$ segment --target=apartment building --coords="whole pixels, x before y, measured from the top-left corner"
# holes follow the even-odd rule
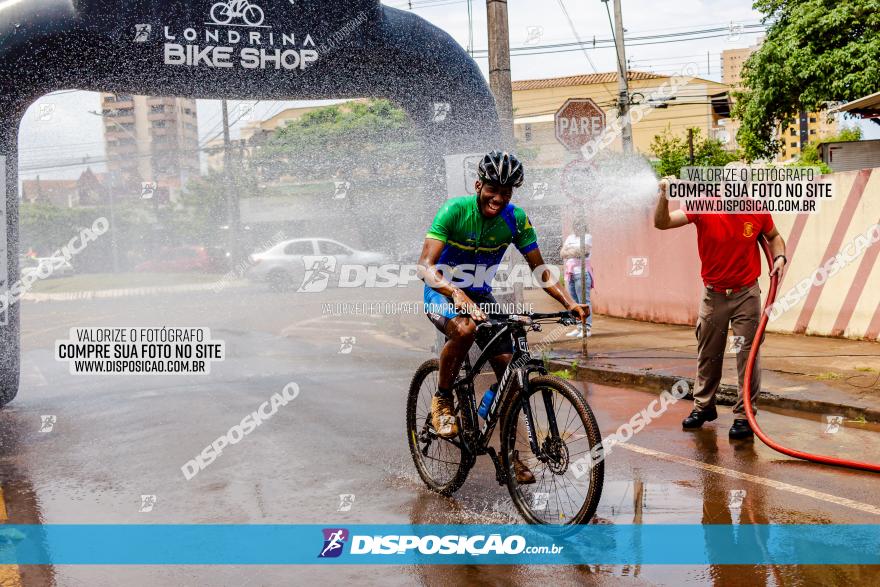
[[[194,99],[104,93],[102,97],[102,111],[108,166],[115,190],[121,194],[140,193],[142,182],[154,182],[158,184],[160,200],[174,201],[189,177],[199,173],[199,143],[196,104]]]
[[[811,112],[801,111],[794,122],[784,128],[779,129],[778,137],[782,145],[782,149],[777,155],[775,160],[781,162],[798,158],[804,146],[836,134],[839,130],[837,119],[830,119],[825,111],[817,112]],[[741,85],[743,66],[748,58],[760,47],[760,42],[750,47],[723,50],[721,56],[722,82],[735,89]],[[730,136],[734,142],[739,124],[733,119],[730,124]]]

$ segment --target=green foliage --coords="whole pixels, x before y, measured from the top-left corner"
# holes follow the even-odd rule
[[[689,150],[686,130],[683,135],[677,136],[668,128],[654,137],[651,144],[651,150],[659,160],[655,165],[655,169],[661,177],[669,175],[678,177],[682,167],[689,166]],[[700,128],[694,128],[694,166],[722,166],[741,159],[741,153],[737,151],[729,151],[724,149],[723,143],[715,139],[703,138]]]
[[[60,207],[49,204],[22,202],[19,207],[20,228],[19,249],[21,254],[26,254],[31,248],[40,256],[48,256],[53,254],[101,217],[113,219],[109,233],[92,242],[71,260],[77,272],[108,271],[112,264],[112,240],[115,232],[120,267],[124,269],[133,265],[143,257],[145,252],[156,243],[157,236],[154,227],[154,214],[152,209],[145,209],[141,200],[133,202],[118,197],[112,215],[109,205],[71,208]]]
[[[266,142],[249,148],[250,156],[242,161],[234,161],[228,179],[224,172],[214,172],[190,181],[182,194],[183,210],[177,212],[169,221],[186,242],[225,246],[223,232],[217,228],[228,224],[226,195],[230,190],[243,199],[258,195],[270,197],[308,197],[314,194],[333,194],[334,180],[352,181],[362,190],[369,185],[378,185],[377,190],[386,195],[395,191],[395,179],[403,178],[410,187],[414,179],[424,175],[424,147],[406,113],[387,100],[373,100],[366,102],[353,102],[316,108],[277,130]]]
[[[63,208],[48,204],[31,204],[23,201],[19,206],[20,229],[20,249],[22,253],[32,248],[42,256],[47,256],[65,244],[85,227],[91,227],[95,219],[105,214],[101,211],[97,213],[94,209],[76,208]]]
[[[793,167],[820,167],[821,173],[826,174],[832,171],[828,165],[821,161],[820,161],[817,143],[809,143],[802,148],[800,156],[798,160],[789,165]]]
[[[187,242],[193,243],[218,245],[224,243],[214,242],[221,236],[217,228],[228,224],[228,212],[226,199],[225,174],[217,171],[211,171],[208,175],[194,178],[189,181],[181,195],[181,202],[183,209],[176,212],[174,216],[175,227]],[[234,190],[238,186],[232,186]]]
[[[421,151],[414,127],[405,112],[387,100],[372,100],[366,103],[356,102],[319,108],[306,114],[277,131],[254,159],[254,164],[265,171],[268,180],[284,175],[303,180],[327,179],[336,177],[355,178],[373,177],[398,172],[413,172],[417,169]]]
[[[836,136],[827,138],[822,140],[821,143],[832,142],[852,142],[861,140],[862,136],[862,131],[860,127],[843,128]]]
[[[551,371],[550,374],[561,378],[567,380],[573,380],[576,378],[578,367],[578,362],[574,360],[569,368],[555,371]]]
[[[744,89],[735,93],[733,116],[741,121],[738,142],[749,160],[772,157],[782,147],[776,133],[780,125],[784,128],[794,120],[800,111],[818,111],[826,101],[850,101],[877,91],[880,78],[880,2],[876,0],[756,0],[754,7],[764,14],[764,22],[768,24],[767,37],[761,47],[745,63],[742,76]]]

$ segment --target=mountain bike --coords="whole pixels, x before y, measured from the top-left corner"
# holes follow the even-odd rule
[[[541,331],[541,325],[553,322],[573,326],[577,321],[569,311],[556,313],[493,314],[477,328],[490,328],[493,335],[473,364],[467,356],[454,383],[455,410],[459,432],[455,438],[443,439],[436,434],[431,421],[431,400],[437,389],[439,360],[428,360],[416,370],[409,389],[406,412],[408,445],[418,474],[429,489],[448,497],[460,488],[479,455],[488,455],[494,465],[497,483],[506,485],[515,507],[529,524],[571,525],[588,523],[595,513],[601,496],[604,474],[604,462],[595,463],[586,471],[571,468],[573,463],[590,455],[591,449],[601,443],[601,435],[592,411],[580,392],[564,379],[548,374],[542,360],[531,356],[528,345],[527,331]],[[484,420],[478,414],[474,382],[491,355],[495,343],[508,340],[513,343],[513,357],[503,375]],[[535,484],[518,484],[512,463],[517,458],[527,465],[535,477]],[[500,451],[489,445],[494,429],[500,420]]]
[[[210,10],[211,17],[217,24],[230,24],[233,18],[241,17],[246,24],[252,26],[258,26],[262,24],[264,20],[264,14],[262,9],[258,6],[252,4],[247,0],[229,0],[215,3]]]

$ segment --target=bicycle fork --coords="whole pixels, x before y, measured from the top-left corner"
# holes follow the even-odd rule
[[[546,462],[549,458],[543,447],[538,445],[538,435],[531,403],[528,374],[536,369],[524,370],[520,372],[521,386],[521,392],[519,398],[521,409],[525,417],[525,424],[531,450],[537,459],[541,462]],[[542,389],[541,394],[544,408],[547,415],[548,434],[546,439],[559,439],[558,427],[553,406],[552,391],[548,389]],[[543,365],[540,370],[543,371]]]

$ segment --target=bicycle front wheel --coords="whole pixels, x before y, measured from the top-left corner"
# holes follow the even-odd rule
[[[529,524],[571,525],[588,523],[595,514],[601,495],[604,476],[604,462],[591,462],[591,449],[601,443],[601,434],[591,410],[581,394],[569,382],[554,376],[539,376],[530,380],[528,396],[521,394],[507,402],[502,419],[502,464],[507,472],[507,486],[515,506]],[[530,470],[536,481],[531,484],[517,483],[514,464],[516,458]],[[535,454],[531,448],[524,406],[526,402],[529,406],[539,454]]]
[[[474,462],[474,457],[462,447],[459,437],[451,439],[440,438],[435,432],[431,420],[431,402],[438,386],[439,360],[433,359],[424,363],[417,369],[410,386],[407,402],[406,417],[408,444],[417,471],[420,477],[431,490],[447,496],[455,492],[465,480]],[[459,430],[462,430],[461,418],[459,418]],[[461,412],[456,405],[456,413]]]

